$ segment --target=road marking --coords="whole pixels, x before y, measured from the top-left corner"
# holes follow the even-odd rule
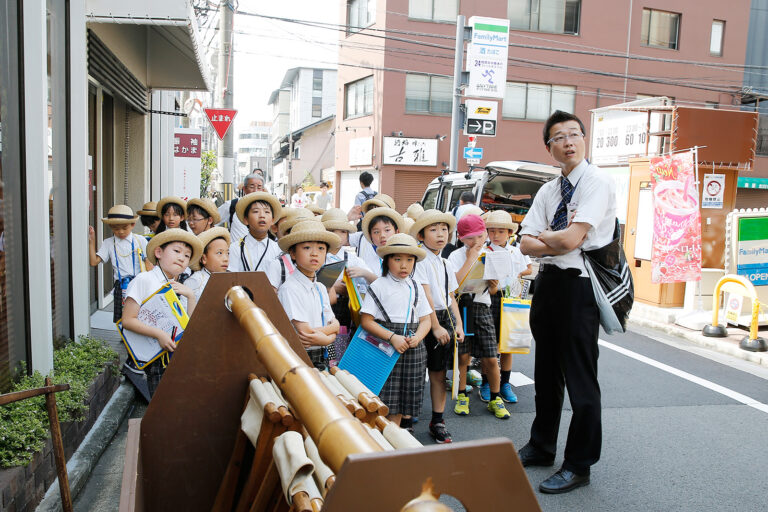
[[[768,405],[758,401],[750,397],[709,381],[655,360],[619,346],[601,339],[597,342],[602,346],[676,376],[688,381],[696,384],[763,412],[768,413]]]

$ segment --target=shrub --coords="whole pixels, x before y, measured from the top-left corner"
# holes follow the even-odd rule
[[[56,393],[59,422],[81,421],[89,409],[85,402],[90,384],[108,363],[113,363],[110,370],[118,374],[118,354],[103,341],[83,335],[78,342],[70,341],[54,351],[54,369],[52,377],[54,384],[70,383],[70,390]],[[49,434],[49,428],[44,395],[8,404],[0,408],[0,467],[9,467],[28,464],[36,452],[42,449]],[[32,375],[23,377],[12,387],[11,391],[18,391],[45,386],[44,376],[37,372]]]

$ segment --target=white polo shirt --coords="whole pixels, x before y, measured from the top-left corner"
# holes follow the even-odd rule
[[[416,263],[414,278],[419,284],[425,284],[429,286],[435,311],[439,311],[447,309],[453,301],[453,292],[459,287],[455,275],[456,271],[451,263],[447,260],[435,254],[427,248],[423,247],[427,254],[424,260]],[[448,278],[447,297],[446,299],[446,273]]]
[[[202,268],[202,269],[194,273],[186,280],[184,284],[193,290],[196,299],[198,300],[203,292],[212,274],[206,268]]]
[[[261,240],[257,240],[248,232],[244,238],[244,243],[241,249],[241,240],[239,239],[231,243],[229,251],[229,260],[228,271],[232,272],[243,271],[266,271],[269,261],[274,259],[282,253],[276,241],[272,240],[267,236]],[[247,266],[243,264],[243,259],[247,264]]]
[[[239,240],[249,233],[247,226],[241,222],[235,211],[232,216],[232,222],[229,227],[231,240]],[[230,214],[230,205],[233,200],[224,202],[218,209],[218,211],[222,220],[216,226],[223,226],[224,224],[229,222]]]
[[[431,314],[432,310],[425,296],[424,290],[419,283],[410,278],[400,279],[391,274],[381,277],[372,283],[370,287],[379,299],[382,306],[393,323],[409,323],[418,322],[420,318]],[[385,321],[384,315],[369,292],[363,301],[360,312],[372,315],[377,321]],[[415,318],[411,312],[415,298],[414,283],[419,289],[419,300],[415,310]]]
[[[143,272],[138,275],[130,282],[126,291],[127,293],[126,297],[131,298],[140,306],[147,299],[156,292],[169,281],[165,276],[159,265],[156,265],[151,271]],[[185,311],[187,307],[187,298],[179,295],[179,298]]]
[[[382,275],[381,267],[382,263],[382,258],[380,258],[376,252],[376,249],[361,232],[349,234],[349,241],[351,246],[355,248],[356,253],[366,264],[369,270],[378,276]]]
[[[511,255],[513,272],[510,278],[516,279],[520,274],[526,270],[531,261],[529,256],[522,254],[518,246],[515,246],[508,242],[504,247],[494,244],[490,244],[489,249],[493,251],[506,251]]]
[[[460,248],[455,250],[449,255],[448,260],[449,264],[457,271],[463,266],[467,259],[467,246],[463,246]],[[479,293],[474,296],[474,302],[490,306],[491,302],[489,291],[486,289],[483,293]],[[480,256],[485,252],[484,248],[479,254]]]
[[[341,248],[336,254],[327,251],[325,265],[344,260],[346,255],[347,264],[346,265],[347,268],[354,267],[362,268],[363,270],[370,271],[370,269],[364,260],[356,255],[353,251],[346,251],[345,248]],[[342,273],[337,280],[338,282],[342,277]]]
[[[555,265],[561,268],[579,268],[582,277],[589,277],[583,262],[582,250],[590,250],[603,247],[612,241],[616,216],[616,199],[614,183],[610,177],[596,166],[584,160],[573,169],[567,178],[561,177],[545,183],[539,190],[529,211],[522,222],[521,235],[530,235],[535,237],[549,228],[558,206],[562,199],[560,188],[560,179],[568,179],[575,188],[571,201],[568,206],[569,222],[584,222],[591,226],[581,246],[565,254],[540,258],[540,263]]]
[[[289,254],[285,253],[280,253],[279,255],[271,259],[267,264],[264,270],[272,286],[277,289],[285,282],[285,279],[294,272],[295,266],[291,259]]]
[[[120,277],[124,277],[135,276],[141,273],[141,257],[146,258],[146,251],[147,241],[145,237],[131,233],[127,238],[121,239],[114,236],[104,239],[102,245],[96,253],[103,263],[112,263],[114,281]]]
[[[278,297],[289,319],[306,323],[313,328],[321,327],[329,324],[335,317],[332,311],[326,287],[316,280],[311,280],[298,269],[285,280],[278,290]]]

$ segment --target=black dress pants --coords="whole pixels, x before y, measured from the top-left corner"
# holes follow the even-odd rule
[[[531,330],[536,343],[535,360],[535,395],[536,415],[531,430],[531,445],[545,453],[555,456],[565,387],[568,391],[573,413],[568,433],[563,467],[577,474],[589,473],[589,467],[599,460],[602,440],[601,423],[601,395],[597,376],[599,313],[589,279],[563,271],[551,271],[552,267],[547,265],[549,271],[541,273],[536,278],[536,292],[533,298],[530,316]]]

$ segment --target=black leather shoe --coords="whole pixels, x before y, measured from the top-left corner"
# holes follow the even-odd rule
[[[562,468],[539,485],[539,489],[541,493],[554,494],[566,493],[578,488],[590,484],[590,477],[589,473],[582,475],[578,475],[566,469]]]
[[[554,465],[554,456],[545,453],[528,443],[523,448],[518,451],[518,455],[524,467],[538,466],[547,467]]]

